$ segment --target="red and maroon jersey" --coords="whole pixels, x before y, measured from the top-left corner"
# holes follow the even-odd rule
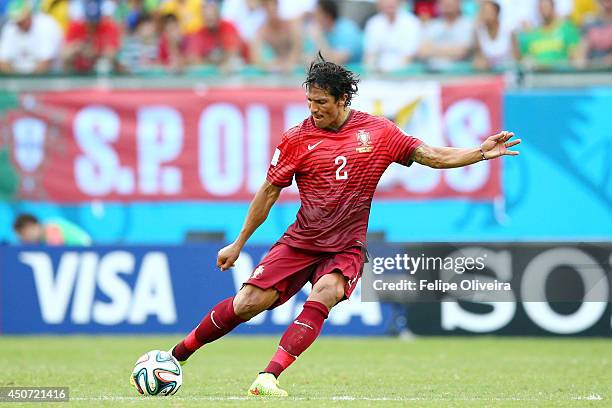
[[[319,251],[336,252],[355,246],[364,246],[365,242],[372,198],[380,178],[389,165],[394,162],[408,166],[412,163],[409,158],[412,153],[422,142],[418,139],[407,135],[391,121],[352,109],[349,117],[340,129],[334,131],[317,128],[310,117],[299,125],[285,132],[272,160],[267,176],[267,182],[280,187],[290,186],[294,175],[300,195],[301,205],[295,221],[287,230],[280,241],[295,247]]]

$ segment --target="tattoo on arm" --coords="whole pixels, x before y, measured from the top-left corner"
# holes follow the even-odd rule
[[[409,159],[423,165],[435,168],[439,167],[439,158],[435,151],[429,146],[424,143],[413,151]]]

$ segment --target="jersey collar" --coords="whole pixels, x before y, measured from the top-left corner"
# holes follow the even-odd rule
[[[333,133],[339,133],[349,122],[352,118],[354,114],[354,109],[350,109],[349,114],[346,119],[338,129],[330,129],[326,128],[320,129],[322,128],[317,128],[312,117],[312,114],[310,117],[310,121],[313,126],[319,130],[322,131]]]

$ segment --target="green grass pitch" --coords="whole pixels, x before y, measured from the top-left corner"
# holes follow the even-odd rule
[[[122,336],[110,337],[51,336],[25,337],[0,336],[0,353],[2,364],[0,386],[69,386],[70,403],[48,403],[47,406],[112,407],[303,407],[413,407],[570,406],[612,406],[612,341],[604,339],[461,338],[420,338],[412,342],[389,338],[320,338],[281,378],[281,384],[290,394],[289,399],[261,401],[246,397],[246,390],[259,370],[265,366],[277,345],[278,337],[229,337],[204,347],[184,366],[184,386],[172,397],[140,397],[128,381],[133,364],[141,353],[151,349],[167,349],[179,339],[175,337]],[[6,407],[33,406],[33,404],[0,403]]]

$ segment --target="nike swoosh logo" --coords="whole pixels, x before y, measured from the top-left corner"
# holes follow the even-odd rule
[[[315,148],[324,141],[322,140],[317,143],[313,145],[308,144],[308,149],[309,151],[314,149]]]
[[[210,318],[213,324],[220,330],[222,330],[222,328],[215,322],[214,317],[215,310],[213,310],[210,315]]]

